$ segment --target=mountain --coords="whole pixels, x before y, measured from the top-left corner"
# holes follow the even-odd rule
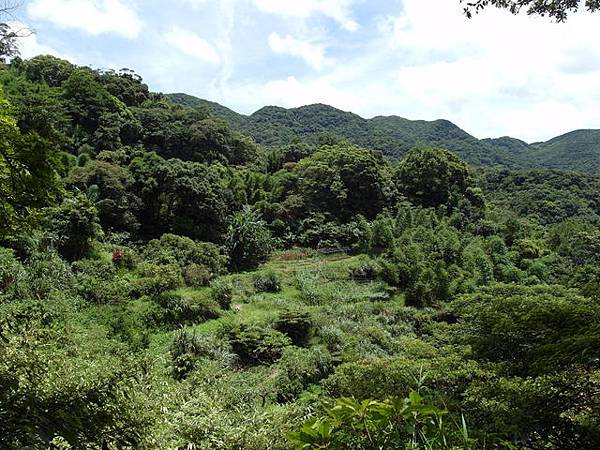
[[[306,142],[317,143],[321,136],[329,135],[348,140],[358,145],[378,150],[391,159],[398,160],[411,148],[420,144],[442,146],[457,153],[463,158],[473,164],[490,166],[521,167],[520,163],[508,151],[477,139],[447,120],[425,121],[419,120],[415,121],[396,116],[379,116],[372,119],[365,119],[353,113],[343,111],[327,105],[317,104],[288,109],[274,106],[266,106],[248,116],[237,113],[219,104],[184,94],[168,94],[172,101],[189,106],[207,108],[212,114],[225,120],[236,130],[252,137],[257,143],[267,146],[276,146],[288,144],[294,137],[302,137]]]
[[[546,142],[535,143],[530,146],[532,149],[532,159],[541,167],[565,170],[571,170],[589,173],[596,173],[600,172],[600,130],[576,130],[554,138]]]
[[[512,168],[545,168],[594,173],[600,172],[600,130],[577,130],[544,142],[529,144],[521,140],[507,136],[493,139],[477,139],[448,120],[425,121],[421,120],[411,120],[396,116],[378,116],[371,119],[365,119],[353,113],[343,111],[327,105],[317,104],[288,109],[274,106],[266,106],[250,115],[240,114],[219,104],[185,94],[167,94],[172,101],[189,106],[206,108],[214,115],[227,121],[233,129],[250,136],[258,143],[265,146],[276,146],[288,144],[294,137],[300,137],[310,143],[316,143],[324,135],[345,139],[358,145],[378,150],[392,160],[399,160],[410,148],[420,144],[444,147],[459,154],[465,160],[476,165]]]
[[[526,156],[531,150],[531,146],[524,141],[507,136],[503,137],[491,139],[490,138],[484,139],[482,141],[497,148],[501,148],[508,152],[516,157],[520,158]]]

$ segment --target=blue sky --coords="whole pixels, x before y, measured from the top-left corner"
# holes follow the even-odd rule
[[[250,113],[265,105],[296,106],[321,102],[368,117],[379,115],[397,115],[411,119],[448,119],[478,137],[514,136],[529,141],[544,140],[576,128],[600,128],[600,14],[581,13],[571,16],[566,24],[555,24],[547,19],[522,16],[517,17],[492,9],[471,20],[464,18],[459,0],[169,0],[27,0],[18,18],[37,32],[22,44],[23,57],[47,52],[93,68],[132,68],[142,75],[153,91],[183,92],[216,101],[242,113]]]

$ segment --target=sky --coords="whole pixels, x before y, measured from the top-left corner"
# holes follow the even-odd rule
[[[600,128],[600,15],[583,12],[571,15],[566,23],[555,23],[547,18],[511,15],[505,11],[490,9],[469,20],[464,16],[459,0],[168,0],[27,0],[17,16],[36,33],[22,41],[22,57],[51,54],[99,69],[133,68],[155,92],[183,92],[217,102],[247,115],[266,105],[292,107],[321,102],[369,118],[380,115],[396,115],[415,120],[448,119],[478,138],[512,136],[531,142],[544,140],[578,128]]]

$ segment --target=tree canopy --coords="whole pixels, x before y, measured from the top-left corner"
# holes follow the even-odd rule
[[[504,0],[461,0],[461,2],[466,4],[464,11],[466,15],[470,18],[475,14],[489,6],[510,10],[509,11],[514,14],[518,14],[524,9],[528,15],[535,15],[548,16],[555,19],[559,22],[564,22],[567,18],[568,14],[576,12],[583,7],[591,12],[597,12],[600,8],[600,1],[596,0]]]

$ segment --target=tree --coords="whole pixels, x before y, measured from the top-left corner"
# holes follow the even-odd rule
[[[48,211],[47,218],[47,228],[50,233],[50,237],[59,252],[64,258],[72,261],[77,260],[89,255],[91,251],[94,240],[98,237],[101,230],[99,226],[98,213],[91,201],[85,195],[79,195],[72,198],[66,198],[60,206],[52,208]]]
[[[465,14],[470,18],[488,6],[493,6],[498,8],[507,9],[513,14],[519,14],[522,9],[526,9],[527,14],[532,15],[548,16],[555,19],[559,22],[564,22],[569,13],[578,11],[583,3],[587,11],[594,12],[600,9],[600,0],[495,0],[477,0],[473,1],[465,0],[459,0],[467,5],[464,9]]]
[[[44,83],[51,87],[60,87],[70,76],[76,68],[75,66],[68,61],[49,55],[40,55],[21,62],[21,68],[25,75],[31,82]]]
[[[250,270],[254,269],[267,260],[270,253],[273,247],[273,244],[270,231],[266,228],[266,224],[261,218],[258,213],[254,212],[250,207],[246,206],[243,210],[236,213],[229,218],[229,223],[226,238],[226,247],[230,260],[230,268],[234,271]]]
[[[59,89],[50,87],[44,82],[30,80],[26,77],[16,75],[17,70],[6,70],[3,74],[2,84],[4,85],[4,91],[13,108],[11,112],[17,122],[18,126],[22,133],[36,132],[43,138],[60,145],[68,144],[66,133],[70,126],[70,121],[65,109],[65,105],[61,98]],[[11,68],[18,65],[11,63]]]
[[[325,146],[311,156],[300,161],[293,171],[298,176],[294,194],[299,195],[304,203],[306,211],[324,213],[329,214],[341,220],[348,220],[359,213],[372,220],[383,208],[389,204],[394,195],[394,189],[385,163],[381,155],[369,150],[343,143],[335,146]]]
[[[41,138],[35,133],[21,134],[15,120],[12,116],[10,104],[4,99],[3,93],[0,89],[0,235],[6,234],[31,222],[35,217],[41,208],[49,205],[56,201],[61,192],[59,179],[56,171],[58,164],[49,142]]]
[[[459,334],[465,343],[470,345],[476,358],[496,362],[511,362],[505,368],[515,375],[526,375],[552,373],[562,368],[578,364],[593,367],[598,360],[600,339],[597,332],[600,322],[600,308],[594,300],[581,297],[578,293],[559,286],[545,286],[493,285],[454,301],[451,308],[459,319]]]
[[[166,232],[189,237],[196,240],[216,242],[220,242],[226,225],[226,219],[231,210],[232,200],[229,191],[221,187],[222,175],[220,166],[213,166],[174,159],[166,161],[155,153],[147,153],[135,158],[128,168],[135,179],[134,191],[142,201],[140,220],[142,234],[148,237],[159,237]]]
[[[431,207],[446,206],[450,212],[457,208],[463,199],[467,200],[474,206],[483,207],[483,197],[476,185],[469,167],[459,157],[445,149],[426,147],[417,147],[409,152],[396,168],[395,177],[398,189],[403,194],[413,203],[425,207]]]
[[[242,165],[252,161],[257,155],[257,146],[248,138],[230,130],[226,122],[208,116],[205,111],[174,105],[167,101],[161,101],[149,107],[131,109],[144,130],[140,139],[148,150],[154,151],[166,158],[176,158],[200,162],[212,162],[216,161],[233,165]]]
[[[63,96],[65,100],[67,109],[72,118],[74,125],[80,127],[90,135],[94,134],[102,125],[106,126],[107,117],[112,124],[116,123],[120,126],[120,115],[126,110],[125,105],[112,95],[99,83],[97,74],[89,68],[80,68],[73,71],[63,84]],[[111,136],[112,140],[118,140],[120,127],[116,131],[116,136]]]
[[[67,183],[72,187],[93,194],[99,214],[101,224],[108,228],[120,231],[134,231],[140,226],[137,222],[136,215],[140,207],[140,199],[132,192],[133,178],[125,168],[101,161],[94,160],[89,162],[83,167],[74,168],[67,179]]]
[[[3,20],[5,16],[15,19],[14,14],[13,16],[14,11],[20,7],[22,2],[20,1],[5,0],[0,5],[0,61],[5,62],[7,58],[11,58],[19,55],[18,39],[28,36],[31,32],[25,28],[15,29]]]

